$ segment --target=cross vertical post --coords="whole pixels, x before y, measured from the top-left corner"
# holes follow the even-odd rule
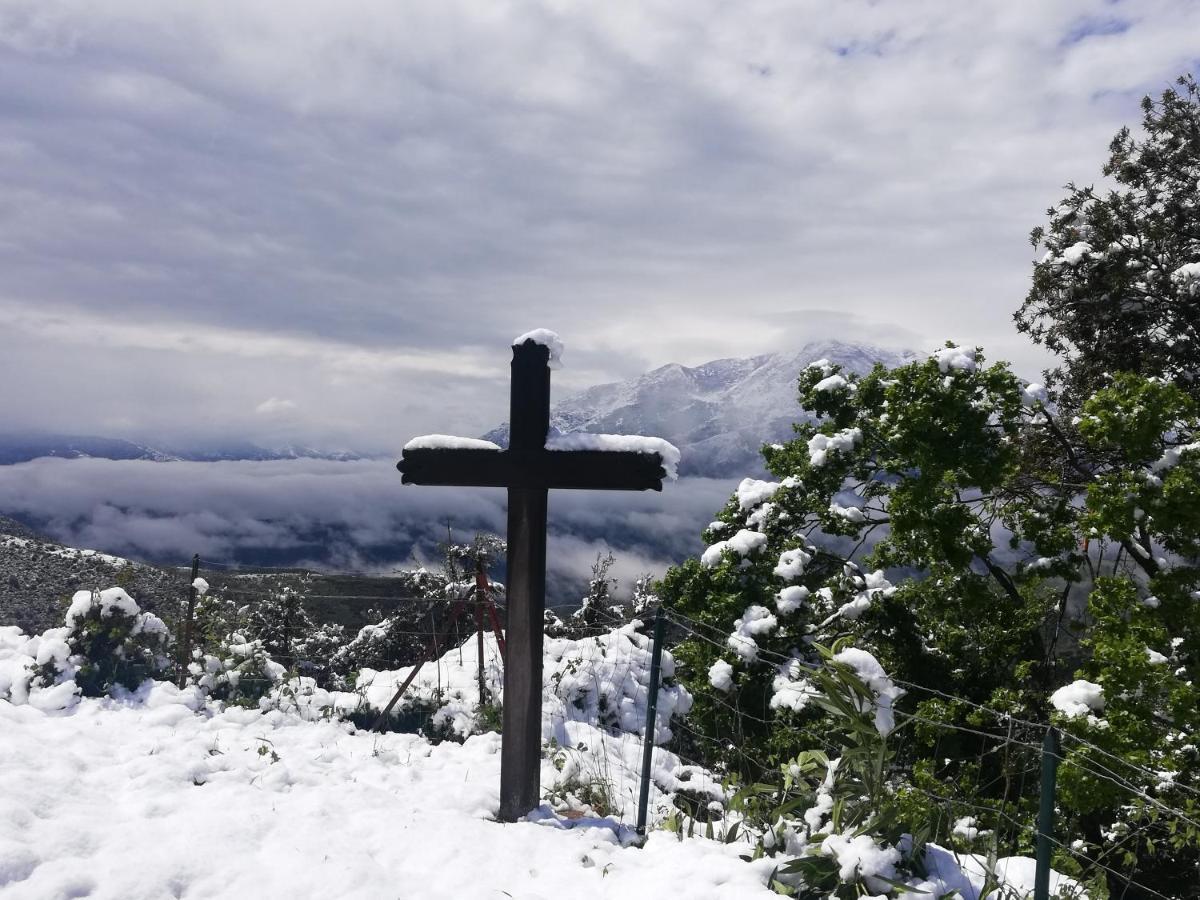
[[[503,739],[501,754],[500,820],[513,822],[537,806],[540,796],[541,708],[548,491],[543,488],[508,487],[507,581],[507,657],[504,669]],[[516,453],[542,451],[549,427],[550,388],[549,351],[544,346],[531,343],[515,348],[511,366],[509,450]]]

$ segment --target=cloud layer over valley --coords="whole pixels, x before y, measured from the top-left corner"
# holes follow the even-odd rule
[[[306,564],[322,570],[359,570],[384,573],[417,560],[438,566],[437,543],[445,538],[445,521],[452,522],[457,539],[465,540],[477,529],[505,533],[505,498],[503,490],[403,487],[391,460],[230,462],[208,463],[45,459],[0,468],[0,509],[37,522],[52,536],[71,546],[97,549],[171,565],[184,565],[195,552],[208,562],[263,562],[279,565]],[[556,491],[550,497],[549,603],[576,601],[597,554],[612,549],[618,559],[613,571],[626,591],[639,573],[661,571],[701,549],[699,533],[732,491],[733,481],[685,478],[665,486],[662,493]]]

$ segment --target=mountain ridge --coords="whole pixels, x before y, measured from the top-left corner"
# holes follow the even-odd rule
[[[208,462],[235,460],[261,461],[291,459],[353,460],[364,457],[350,451],[323,452],[310,447],[289,445],[267,448],[248,442],[232,440],[224,443],[199,444],[189,447],[176,447],[169,444],[157,445],[119,438],[32,431],[0,435],[0,465],[9,465],[46,457],[69,459],[95,458],[163,462],[183,461]]]
[[[724,478],[763,473],[760,449],[763,444],[790,439],[794,422],[812,420],[797,404],[796,383],[802,369],[821,358],[842,366],[845,371],[866,374],[878,361],[891,368],[920,358],[916,352],[834,339],[809,342],[797,351],[718,359],[690,367],[673,362],[631,379],[594,386],[555,403],[551,410],[551,433],[638,433],[662,437],[674,443],[682,452],[680,475]],[[484,438],[506,447],[509,426],[505,423],[485,434]]]
[[[790,439],[794,422],[812,420],[797,404],[796,383],[802,368],[822,358],[841,365],[845,371],[866,374],[878,361],[891,368],[919,358],[913,351],[827,338],[807,343],[797,351],[722,358],[691,366],[671,362],[630,379],[592,386],[554,403],[551,410],[551,435],[578,432],[658,435],[674,443],[683,452],[679,475],[725,478],[762,474],[761,445]],[[45,458],[204,462],[309,459],[340,461],[371,458],[351,451],[324,452],[305,446],[266,447],[235,439],[182,446],[95,436],[40,432],[0,434],[0,466]],[[505,447],[509,436],[506,422],[482,436]]]

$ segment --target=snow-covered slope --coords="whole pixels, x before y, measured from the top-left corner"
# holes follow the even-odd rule
[[[407,900],[676,896],[685,883],[687,896],[709,900],[776,896],[764,886],[765,864],[745,864],[736,855],[746,848],[699,839],[681,842],[669,832],[653,831],[644,851],[622,846],[625,832],[609,821],[562,821],[545,810],[541,823],[497,824],[500,737],[495,732],[433,747],[418,735],[357,732],[345,723],[230,707],[222,712],[193,712],[188,695],[160,682],[129,701],[85,700],[68,714],[53,715],[0,701],[0,755],[21,764],[0,766],[0,896],[7,898],[89,897],[98,900],[149,900],[167,897],[224,898],[403,898]],[[549,760],[542,767],[547,780],[557,774]]]
[[[0,759],[17,761],[0,768],[0,898],[288,897],[293,898],[542,898],[578,896],[620,899],[646,894],[714,900],[777,896],[765,884],[782,857],[749,860],[746,838],[729,843],[651,828],[643,850],[632,848],[631,819],[642,747],[636,734],[601,727],[595,704],[576,705],[578,715],[550,702],[542,728],[547,745],[540,771],[545,804],[517,825],[497,824],[501,737],[493,731],[435,745],[415,734],[374,734],[321,714],[314,697],[282,693],[262,711],[206,701],[198,688],[148,681],[139,690],[112,698],[79,700],[65,682],[23,703],[0,697]],[[570,695],[593,686],[620,703],[644,704],[645,690],[615,682],[603,651],[570,663],[584,642],[562,642],[548,656],[568,665],[546,667],[549,700],[571,678]],[[983,858],[930,845],[925,858],[929,876],[913,886],[921,895],[980,900],[986,878]],[[711,776],[660,747],[652,754],[651,823],[660,821],[678,790],[726,793]],[[1016,856],[997,861],[996,869],[1015,897],[1029,898],[1034,861]],[[18,673],[27,640],[13,628],[0,628],[0,678]],[[439,664],[469,693],[472,642],[443,656]],[[613,814],[602,819],[592,807],[597,782],[611,785]],[[629,677],[641,685],[647,670],[636,652]],[[1051,891],[1074,884],[1052,872]],[[603,650],[633,636],[612,634]],[[590,802],[581,808],[576,793],[587,788]]]
[[[878,361],[892,368],[917,358],[915,353],[830,340],[810,343],[794,354],[779,353],[753,357],[716,360],[693,368],[671,363],[628,381],[595,386],[555,404],[550,425],[559,432],[650,434],[665,438],[683,451],[679,474],[713,477],[732,477],[761,471],[760,447],[765,443],[788,439],[792,434],[792,424],[805,416],[796,401],[796,381],[802,369],[815,360],[826,359],[852,372],[865,373]],[[506,446],[508,428],[506,423],[484,437]]]
[[[15,624],[28,632],[35,633],[61,623],[61,600],[78,590],[96,588],[114,583],[119,576],[129,591],[144,602],[147,610],[156,611],[155,600],[170,601],[182,595],[184,582],[180,576],[162,569],[90,549],[76,549],[53,541],[11,519],[0,516],[0,626]]]

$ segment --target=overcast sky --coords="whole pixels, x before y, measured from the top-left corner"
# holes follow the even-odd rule
[[[558,393],[664,365],[798,348],[808,339],[835,336],[924,349],[947,338],[981,345],[1032,375],[1044,363],[1009,324],[1026,288],[1032,251],[1026,237],[1068,180],[1095,181],[1114,130],[1139,121],[1138,99],[1197,65],[1200,4],[1187,0],[942,2],[500,2],[215,2],[4,0],[0,10],[0,417],[5,426],[124,436],[228,435],[381,450],[427,430],[478,434],[506,417],[508,341],[533,326],[557,329],[568,345]]]

